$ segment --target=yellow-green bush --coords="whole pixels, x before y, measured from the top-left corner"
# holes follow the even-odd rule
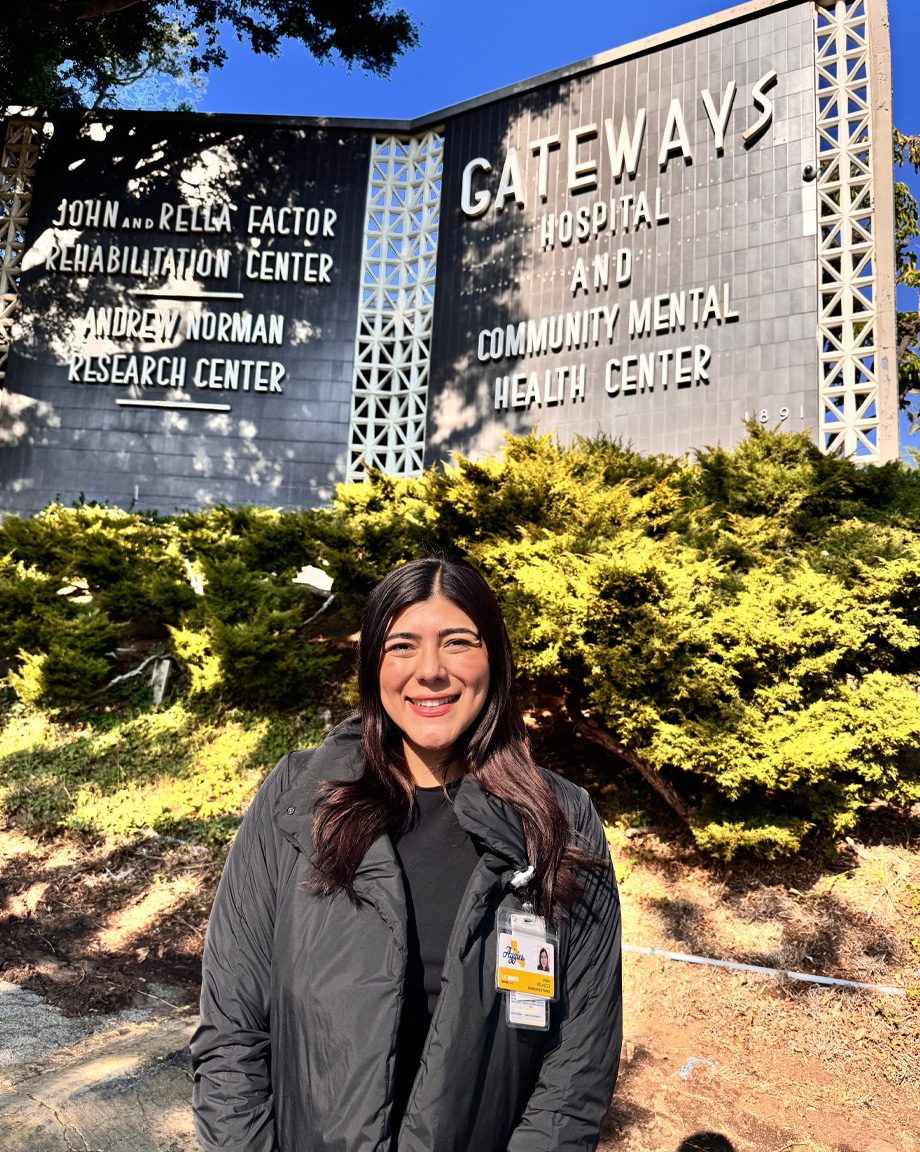
[[[772,433],[753,427],[737,449],[705,451],[694,461],[638,457],[603,439],[561,450],[549,437],[511,440],[502,457],[402,480],[373,475],[367,483],[338,490],[327,554],[343,599],[355,601],[393,564],[435,545],[467,555],[486,575],[503,605],[524,686],[569,692],[589,706],[617,739],[657,767],[692,806],[699,846],[727,858],[742,848],[770,857],[796,851],[812,827],[837,835],[852,828],[862,807],[877,796],[907,804],[920,799],[916,749],[920,730],[920,474],[897,464],[872,469],[819,453],[806,435]]]
[[[68,617],[42,609],[34,623],[35,639],[44,639],[44,651],[18,651],[19,670],[8,674],[7,681],[24,703],[40,707],[65,707],[74,705],[103,682],[111,665],[105,654],[115,646],[116,631],[105,615],[87,611]]]
[[[780,434],[753,427],[737,448],[702,451],[695,460],[641,456],[601,437],[562,449],[549,437],[510,438],[502,455],[402,479],[372,474],[365,483],[340,486],[329,510],[283,512],[246,506],[157,518],[105,509],[51,507],[30,520],[11,517],[0,525],[0,589],[11,588],[10,608],[0,607],[0,656],[32,653],[12,682],[26,698],[54,690],[52,651],[71,694],[102,666],[64,667],[55,631],[88,629],[88,614],[56,594],[56,582],[84,578],[99,625],[155,620],[190,673],[195,691],[223,701],[297,706],[321,693],[331,663],[323,648],[302,643],[299,627],[320,602],[290,580],[302,564],[327,564],[340,608],[354,617],[374,583],[395,564],[438,547],[468,557],[486,575],[502,604],[515,648],[521,687],[529,693],[570,694],[632,751],[655,765],[692,808],[699,846],[727,858],[742,848],[770,856],[798,850],[811,829],[837,835],[852,828],[863,805],[879,797],[906,804],[920,799],[920,580],[920,473],[897,464],[868,468],[821,454],[804,434]],[[20,614],[27,608],[43,622],[26,648]],[[102,660],[98,645],[84,659]]]
[[[207,512],[163,518],[92,505],[67,508],[55,503],[31,518],[9,517],[0,526],[0,657],[14,664],[6,680],[22,701],[34,706],[57,707],[73,705],[106,680],[119,627],[129,624],[160,628],[164,649],[172,641],[172,653],[189,668],[195,692],[207,691],[227,701],[299,707],[314,698],[335,661],[321,646],[303,643],[297,628],[315,609],[314,596],[291,580],[298,569],[317,558],[316,513],[282,513],[272,509],[215,507]],[[86,593],[75,598],[58,594],[77,579]],[[196,591],[193,576],[201,577],[202,586]]]

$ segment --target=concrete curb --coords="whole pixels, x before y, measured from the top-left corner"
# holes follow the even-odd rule
[[[0,1069],[0,1152],[194,1152],[197,1148],[191,1120],[191,1073],[188,1044],[197,1021],[187,1013],[176,1013],[170,1019],[126,1020],[124,1013],[105,1019],[103,1028],[51,1051],[41,1052],[41,1037],[34,1034],[37,1049],[27,1061],[11,1063],[8,1051]],[[37,998],[31,1009],[45,1015],[59,1031],[69,1026],[80,1036],[87,1024],[65,1018]]]

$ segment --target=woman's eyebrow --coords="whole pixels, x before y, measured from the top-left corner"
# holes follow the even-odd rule
[[[438,632],[438,638],[442,639],[446,636],[456,634],[467,634],[472,636],[479,641],[480,638],[479,633],[475,630],[462,627],[451,628],[443,629]],[[400,639],[421,640],[420,634],[409,632],[394,632],[389,634],[385,637],[384,644],[395,639]]]

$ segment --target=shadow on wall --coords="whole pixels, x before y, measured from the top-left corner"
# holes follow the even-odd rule
[[[94,307],[137,307],[140,303],[131,290],[148,285],[188,287],[189,277],[181,271],[115,279],[100,271],[92,276],[92,299],[87,298],[87,275],[46,275],[45,263],[55,244],[136,246],[142,253],[173,241],[177,251],[229,249],[235,258],[228,283],[208,283],[206,287],[239,288],[241,258],[249,249],[243,201],[264,202],[280,188],[292,189],[309,199],[316,184],[296,163],[307,131],[286,126],[245,135],[237,126],[212,128],[195,121],[166,123],[159,138],[154,123],[137,128],[128,116],[92,121],[88,116],[79,128],[73,116],[62,116],[42,152],[35,175],[36,201],[30,214],[20,291],[29,308],[15,330],[15,354],[26,359],[51,357],[60,365],[68,363],[74,338],[82,339],[80,322],[90,301]],[[162,203],[208,206],[216,222],[224,204],[230,211],[230,230],[192,236],[188,222],[177,230],[190,232],[187,239],[156,227]],[[53,226],[62,198],[80,208],[80,203],[117,206],[117,224],[86,224],[80,211],[80,226]],[[313,148],[331,152],[334,141],[325,129],[312,129],[309,134]],[[118,351],[142,351],[142,341],[126,336],[119,340]],[[177,346],[182,340],[176,336],[156,341],[165,348]],[[213,276],[199,270],[190,280],[212,281]],[[275,247],[274,235],[260,242]],[[274,304],[269,290],[264,307]]]
[[[495,373],[477,360],[477,333],[483,329],[502,329],[531,315],[533,283],[542,281],[551,258],[535,256],[533,246],[540,234],[522,205],[508,201],[501,212],[493,211],[472,219],[460,209],[462,175],[465,164],[481,149],[499,168],[492,173],[496,180],[509,145],[518,146],[525,169],[525,181],[534,181],[530,153],[521,143],[553,133],[572,102],[573,83],[563,82],[546,85],[493,104],[486,114],[475,108],[450,122],[445,142],[435,303],[426,464],[445,460],[453,449],[463,450],[474,444],[484,451],[498,450],[504,430],[527,435],[537,420],[526,411],[505,415],[499,420],[490,404],[484,405],[481,391],[483,370],[491,380]],[[569,258],[560,250],[555,259]],[[461,305],[451,309],[444,301]],[[522,294],[522,282],[530,287]]]
[[[114,114],[60,115],[37,163],[20,286],[23,305],[14,330],[10,367],[0,409],[0,447],[17,450],[0,466],[0,483],[42,490],[40,495],[8,501],[7,510],[33,511],[56,493],[85,489],[90,497],[126,502],[138,481],[169,508],[173,495],[185,505],[250,500],[272,503],[306,502],[325,479],[326,446],[305,464],[292,446],[278,447],[279,419],[294,423],[305,437],[310,421],[334,422],[338,408],[327,395],[335,356],[302,351],[331,322],[336,353],[356,304],[357,287],[348,280],[359,242],[348,228],[363,212],[367,170],[367,133],[281,125],[249,127],[188,118],[141,119]],[[71,356],[91,357],[124,353],[118,399],[196,399],[195,357],[283,359],[294,387],[269,406],[243,395],[235,399],[233,416],[117,409],[109,378],[71,364]],[[322,235],[249,234],[249,207],[270,204],[321,205],[334,201],[339,217],[330,247],[336,256],[331,289],[288,270],[273,280],[247,261],[252,252],[299,257],[324,256]],[[283,336],[244,337],[189,335],[188,317],[228,320],[238,312],[286,321]],[[157,373],[138,381],[138,366],[148,353]],[[109,470],[97,467],[99,451],[108,453]],[[79,469],[90,477],[81,483],[72,473]]]

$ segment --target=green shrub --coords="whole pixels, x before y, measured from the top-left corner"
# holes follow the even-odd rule
[[[0,545],[10,553],[0,567],[0,653],[12,657],[20,650],[21,666],[9,681],[22,699],[34,705],[56,706],[73,703],[103,681],[109,666],[103,655],[116,645],[110,628],[100,646],[87,622],[86,607],[56,593],[75,578],[85,584],[83,599],[118,624],[152,625],[173,629],[175,654],[189,666],[195,691],[216,693],[226,700],[294,706],[312,698],[335,662],[321,646],[302,644],[295,629],[314,608],[312,593],[291,581],[301,566],[318,558],[319,545],[312,528],[323,513],[286,513],[249,506],[233,509],[222,506],[165,520],[96,505],[63,506],[55,503],[32,518],[10,517],[0,525]],[[203,595],[197,595],[191,578],[202,580]]]
[[[181,538],[175,527],[167,521],[97,505],[80,505],[71,509],[54,503],[32,518],[11,516],[0,524],[0,551],[5,551],[15,561],[60,587],[77,578],[86,582],[88,595],[115,621],[154,624],[176,623],[194,599],[181,553]]]
[[[305,643],[297,632],[306,611],[312,607],[312,596],[306,589],[291,582],[290,578],[252,570],[239,554],[231,552],[219,560],[212,556],[202,561],[203,592],[179,627],[170,627],[173,648],[178,658],[190,668],[193,692],[218,694],[222,699],[250,706],[259,703],[282,707],[301,706],[313,699],[337,660],[320,644]]]
[[[762,816],[743,822],[703,823],[694,829],[694,837],[698,846],[708,854],[725,859],[730,859],[741,851],[747,851],[766,859],[775,859],[798,852],[805,836],[815,825],[801,818],[776,818],[775,823],[767,823]]]
[[[300,626],[320,602],[290,579],[301,565],[328,563],[339,609],[354,618],[374,583],[397,563],[439,548],[466,556],[485,574],[502,604],[517,658],[520,688],[527,697],[568,695],[630,751],[653,764],[691,806],[698,845],[726,858],[741,850],[772,856],[798,850],[811,831],[836,836],[852,828],[864,804],[877,797],[908,804],[920,797],[920,621],[920,473],[893,463],[877,469],[821,454],[806,435],[770,432],[754,425],[739,446],[702,451],[696,458],[643,457],[604,437],[562,448],[550,437],[509,438],[501,456],[400,479],[373,472],[364,483],[339,486],[332,509],[311,511],[225,506],[163,518],[91,506],[51,506],[33,518],[8,518],[0,530],[0,644],[25,653],[17,688],[30,701],[69,701],[100,681],[112,642],[79,640],[91,619],[170,626],[174,654],[190,669],[194,693],[246,705],[296,707],[317,695],[335,663],[324,645],[303,643]],[[76,577],[86,582],[85,605],[56,593]]]
[[[269,703],[279,707],[301,707],[314,700],[336,662],[322,644],[304,643],[297,634],[298,613],[271,611],[263,606],[247,619],[231,625],[213,617],[198,628],[174,628],[170,629],[175,653],[190,668],[193,692],[214,694],[227,701],[248,706]]]
[[[55,708],[72,706],[104,681],[109,671],[110,663],[105,654],[115,647],[116,631],[104,615],[89,610],[67,619],[56,613],[53,617],[40,616],[36,630],[38,635],[47,637],[44,652],[19,651],[19,671],[9,673],[6,681],[24,703],[37,707]]]
[[[39,612],[47,614],[56,609],[63,615],[67,615],[69,606],[62,603],[62,598],[56,595],[60,582],[37,568],[4,556],[0,561],[0,659],[11,659],[21,647],[35,644],[39,638],[36,634]]]
[[[897,465],[863,470],[850,460],[823,456],[804,434],[779,434],[755,428],[737,448],[704,451],[696,461],[644,460],[604,439],[562,450],[548,436],[509,440],[503,457],[401,480],[374,475],[364,484],[339,488],[327,541],[338,596],[356,611],[370,587],[390,566],[434,546],[455,548],[480,568],[500,599],[514,646],[522,688],[572,694],[624,745],[657,767],[694,809],[694,833],[701,848],[727,858],[741,849],[769,857],[797,850],[811,827],[837,836],[852,828],[862,807],[877,796],[906,804],[920,798],[920,775],[910,751],[920,742],[920,474]]]
[[[249,504],[234,508],[220,504],[201,512],[180,514],[173,522],[180,534],[189,555],[199,561],[224,562],[231,558],[239,559],[248,570],[291,577],[304,565],[316,563],[319,557],[318,523],[325,519],[325,513],[306,510],[283,511]]]

